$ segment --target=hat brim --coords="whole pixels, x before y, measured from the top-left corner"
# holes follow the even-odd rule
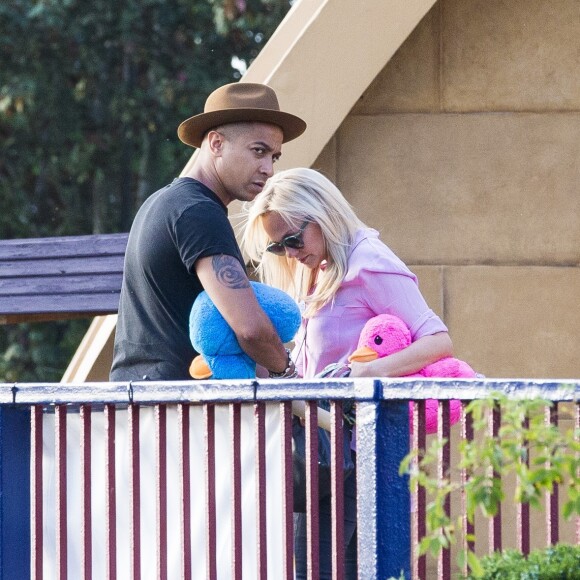
[[[297,116],[277,110],[244,108],[236,108],[213,111],[196,115],[182,122],[178,128],[178,136],[181,141],[190,146],[199,148],[206,133],[211,129],[225,124],[239,122],[261,122],[278,126],[283,130],[283,143],[293,140],[302,134],[306,128],[306,123]]]

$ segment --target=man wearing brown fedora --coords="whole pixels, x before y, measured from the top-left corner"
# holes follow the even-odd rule
[[[283,346],[269,320],[258,304],[246,274],[244,262],[227,215],[227,206],[232,200],[251,201],[263,188],[266,181],[273,173],[273,165],[280,156],[282,144],[301,135],[307,126],[302,119],[280,110],[276,93],[266,85],[251,83],[234,83],[220,87],[208,97],[203,112],[184,121],[178,128],[178,136],[185,144],[198,148],[197,154],[181,176],[149,197],[138,211],[132,226],[127,246],[111,374],[111,381],[144,380],[189,380],[189,366],[196,354],[189,340],[188,321],[192,305],[199,292],[205,290],[234,331],[242,348],[256,362],[270,371],[270,376],[291,376],[294,371],[288,352]]]

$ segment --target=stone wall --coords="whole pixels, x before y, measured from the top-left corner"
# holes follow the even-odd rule
[[[579,378],[580,374],[580,3],[576,0],[439,0],[364,93],[313,166],[335,180],[365,222],[379,230],[384,241],[418,274],[424,295],[449,326],[456,354],[490,377]]]

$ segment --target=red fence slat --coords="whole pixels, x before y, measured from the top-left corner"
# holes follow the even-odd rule
[[[426,502],[426,492],[424,488],[416,486],[412,491],[411,503],[412,507],[412,547],[415,552],[412,562],[412,568],[413,578],[417,578],[417,580],[426,580],[426,555],[418,555],[419,543],[426,534],[426,520],[425,516]],[[413,412],[412,419],[413,423],[412,438],[412,449],[416,449],[421,459],[426,449],[426,405],[424,400],[413,402]]]
[[[190,447],[189,430],[190,432],[190,406],[187,404],[179,404],[178,409],[179,426],[180,460],[181,508],[180,512],[181,522],[181,553],[182,579],[189,580],[192,578],[191,530],[191,506]]]
[[[305,408],[306,448],[306,483],[307,493],[306,502],[307,538],[308,542],[307,549],[307,564],[308,580],[317,580],[319,576],[319,548],[320,544],[319,533],[319,496],[318,487],[319,483],[318,468],[318,410],[317,401],[307,401]]]
[[[463,542],[463,549],[472,551],[474,548],[474,542],[470,538],[475,532],[474,522],[470,522],[467,517],[467,502],[465,490],[465,486],[469,480],[469,475],[464,467],[461,471],[461,503],[463,518],[463,527],[464,531]],[[472,442],[474,437],[473,424],[473,418],[471,414],[466,413],[466,409],[471,401],[462,401],[461,408],[461,439],[467,442]],[[467,562],[466,558],[463,572],[466,577],[468,572]]]
[[[206,457],[206,531],[207,535],[206,546],[207,580],[217,580],[216,543],[216,506],[215,483],[215,406],[212,404],[204,405],[205,431]]]
[[[233,485],[232,488],[232,577],[236,580],[242,580],[242,489],[241,452],[240,448],[241,440],[241,404],[234,403],[230,405],[231,445],[232,456],[231,473]]]
[[[158,580],[167,580],[167,509],[167,438],[166,405],[155,405],[156,425],[156,444],[157,466],[156,488],[157,504],[157,576]]]
[[[332,477],[331,508],[332,518],[331,522],[332,528],[332,562],[333,580],[343,580],[345,575],[344,524],[344,499],[343,424],[342,402],[334,400],[331,404],[331,465]]]
[[[131,521],[130,526],[130,546],[131,568],[131,576],[132,580],[141,580],[141,518],[140,514],[141,506],[140,481],[140,457],[139,434],[139,406],[131,403],[128,407],[129,444],[130,470],[130,485],[131,491],[130,514]]]
[[[449,477],[450,459],[450,403],[448,400],[438,401],[438,412],[437,435],[440,442],[444,439],[448,441],[440,448],[438,460],[438,472],[439,482]],[[438,559],[438,578],[442,580],[449,578],[451,567],[451,553],[449,548],[440,551]],[[448,517],[450,515],[451,501],[449,494],[445,500],[444,509]]]
[[[256,516],[257,528],[257,550],[258,576],[259,580],[267,580],[267,546],[266,491],[266,452],[265,429],[265,413],[266,411],[264,403],[257,403],[254,405],[255,421],[255,434],[256,440],[255,444],[257,452],[256,471],[256,492],[257,496],[256,501],[257,512]]]
[[[56,573],[58,580],[66,580],[68,571],[67,568],[67,484],[66,445],[67,441],[66,430],[67,417],[66,412],[66,406],[58,404],[55,408],[55,443],[56,475],[56,500],[57,504],[56,513],[56,531],[57,569]]]
[[[526,555],[530,553],[530,507],[529,503],[518,503],[516,507],[517,511],[517,545],[519,550]],[[525,417],[523,424],[523,428],[527,430],[529,427],[529,418]],[[529,447],[526,449],[525,464],[529,467]]]
[[[557,483],[553,487],[552,493],[547,492],[545,497],[546,501],[546,544],[549,546],[557,544],[559,540],[559,523],[558,519],[559,507],[559,487]],[[545,417],[546,424],[558,427],[558,404],[552,406],[546,408]],[[549,462],[545,467],[550,468]]]
[[[91,490],[91,408],[87,405],[82,405],[80,409],[81,431],[81,466],[82,488],[82,536],[83,540],[82,563],[82,576],[83,580],[92,580],[92,523],[91,500],[92,495]]]
[[[115,442],[116,431],[115,420],[115,405],[107,404],[104,409],[105,431],[105,461],[106,495],[105,501],[106,539],[107,580],[116,580],[117,576],[117,537],[116,530],[117,526],[116,507],[116,488],[115,457],[116,453]]]
[[[574,414],[575,436],[575,441],[580,442],[580,403],[576,403],[574,406]],[[580,514],[576,518],[576,543],[580,546]],[[580,476],[580,469],[579,467],[578,475]]]
[[[498,507],[498,512],[494,517],[490,518],[488,531],[489,535],[489,553],[502,550],[502,533],[501,526],[502,518],[501,503]],[[489,414],[488,431],[488,435],[494,438],[498,436],[501,419],[501,412],[497,404]],[[493,474],[494,478],[500,477],[498,473],[494,472]]]
[[[283,580],[293,580],[294,576],[293,571],[293,553],[294,549],[293,534],[294,527],[293,522],[293,483],[292,460],[292,402],[282,402],[280,406],[282,441],[282,447],[281,451],[283,467],[282,472],[283,521],[282,527],[283,529]]]

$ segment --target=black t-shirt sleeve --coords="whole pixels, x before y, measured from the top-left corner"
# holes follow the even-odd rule
[[[199,203],[185,210],[175,223],[174,232],[176,246],[183,262],[189,272],[193,274],[195,270],[195,263],[201,258],[209,256],[223,254],[230,255],[238,259],[241,265],[245,268],[242,256],[237,243],[233,229],[223,209],[213,202],[209,201],[205,203]]]

